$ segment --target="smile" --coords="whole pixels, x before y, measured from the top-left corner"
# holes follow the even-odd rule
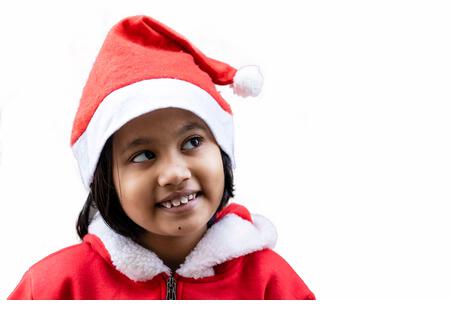
[[[160,208],[174,212],[182,211],[190,209],[194,207],[198,201],[198,198],[202,196],[200,192],[194,192],[194,193],[175,199],[173,199],[169,201],[165,201],[157,204],[156,206]]]

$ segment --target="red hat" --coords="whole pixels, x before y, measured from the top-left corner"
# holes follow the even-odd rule
[[[207,57],[184,37],[157,21],[147,16],[135,16],[124,19],[114,26],[108,34],[95,62],[83,91],[79,107],[74,121],[71,139],[71,145],[79,166],[84,186],[89,189],[100,154],[107,139],[127,122],[145,113],[158,109],[169,107],[175,107],[189,110],[204,120],[210,128],[222,150],[229,155],[235,168],[233,149],[234,143],[234,132],[232,110],[216,89],[215,85],[232,85],[235,93],[242,96],[255,96],[259,94],[264,79],[256,66],[247,66],[238,70],[225,63]]]

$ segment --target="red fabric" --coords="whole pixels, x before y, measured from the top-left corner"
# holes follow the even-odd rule
[[[61,250],[45,258],[30,268],[25,274],[16,288],[7,299],[166,299],[168,275],[162,273],[147,281],[137,282],[130,279],[116,269],[113,265],[109,254],[102,242],[96,235],[88,234],[84,238],[82,243]],[[214,267],[215,275],[199,279],[187,278],[174,274],[177,285],[177,299],[300,299],[314,300],[315,296],[285,260],[271,249],[264,249],[225,262]],[[246,220],[251,222],[251,215],[245,207],[236,203],[231,203],[218,213],[216,222],[231,212]]]
[[[81,244],[66,248],[43,259],[28,270],[17,287],[11,294],[8,299],[165,299],[167,275],[160,274],[150,280],[143,282],[135,282],[116,270],[109,260],[108,255],[100,241],[96,236],[88,235]],[[290,266],[287,262],[272,250],[265,249],[226,262],[214,268],[216,275],[200,279],[185,278],[175,274],[177,284],[177,299],[315,299],[314,295]]]
[[[143,80],[161,78],[173,78],[187,81],[194,84],[207,91],[227,113],[233,114],[228,104],[216,90],[215,84],[231,84],[236,73],[236,69],[222,62],[207,57],[185,38],[168,27],[150,17],[142,16],[135,16],[123,20],[114,26],[108,34],[94,64],[84,89],[74,123],[71,138],[71,146],[82,135],[101,101],[112,92],[127,85]]]
[[[236,203],[230,203],[219,212],[217,214],[216,218],[216,222],[223,218],[226,214],[233,213],[241,217],[241,218],[250,222],[253,222],[251,218],[250,211],[249,213],[248,209],[243,206]]]

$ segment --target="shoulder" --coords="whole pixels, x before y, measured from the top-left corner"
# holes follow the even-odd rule
[[[266,299],[315,299],[314,295],[301,278],[285,259],[271,249],[264,249],[245,256],[242,262],[243,266],[242,266],[247,272],[256,275],[265,282],[266,290]]]
[[[70,246],[57,251],[47,256],[36,263],[29,268],[16,288],[9,297],[9,299],[56,299],[65,297],[64,292],[69,292],[74,285],[72,284],[82,278],[84,274],[90,274],[92,269],[97,267],[104,262],[101,256],[94,250],[89,242],[84,241],[81,243]]]
[[[247,266],[260,272],[271,274],[288,271],[290,273],[295,273],[295,272],[285,259],[273,250],[268,248],[262,250],[254,252],[245,256],[244,258],[244,262]]]
[[[96,259],[99,257],[88,242],[82,242],[81,243],[70,246],[57,251],[45,257],[30,267],[29,271],[34,274],[38,275],[43,273],[48,274],[56,270],[59,273],[70,272],[74,269],[78,269],[84,265],[88,264],[92,259]]]

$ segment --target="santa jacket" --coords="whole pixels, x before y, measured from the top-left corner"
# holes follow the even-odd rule
[[[232,203],[219,213],[216,223],[210,227],[194,249],[186,258],[183,264],[172,274],[169,268],[153,252],[118,234],[107,226],[98,213],[89,226],[89,232],[83,239],[82,243],[63,249],[44,258],[29,269],[8,299],[311,299],[315,299],[314,295],[296,273],[283,258],[273,251],[277,236],[275,228],[270,221],[260,215],[249,213],[245,207]]]

